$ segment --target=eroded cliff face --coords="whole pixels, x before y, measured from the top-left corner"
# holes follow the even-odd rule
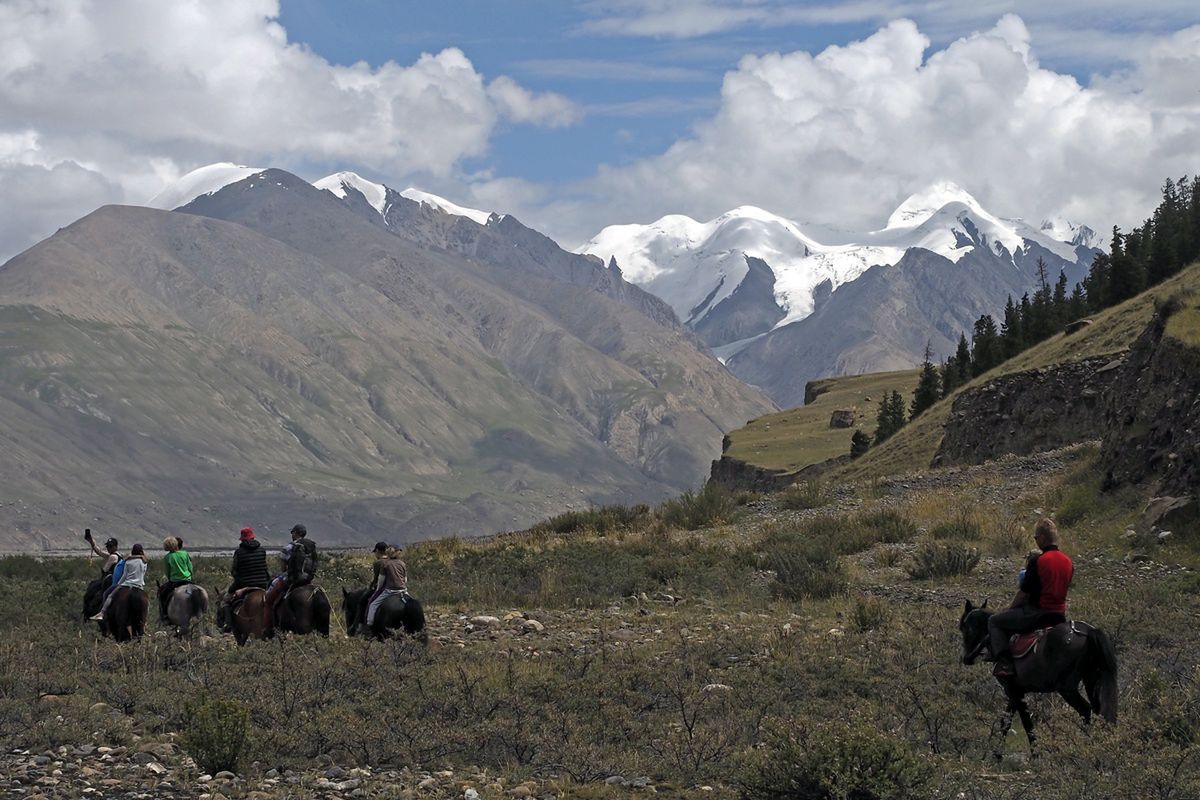
[[[1157,494],[1175,496],[1195,495],[1200,487],[1200,348],[1172,336],[1170,320],[1160,314],[1134,344],[1105,404],[1105,429],[1101,457],[1105,470],[1105,487],[1157,481]]]
[[[1105,398],[1122,373],[1123,359],[1104,356],[999,377],[974,390],[963,392],[954,403],[933,465],[979,464],[1006,454],[1022,455],[1050,450],[1084,441],[1100,439],[1103,435],[1105,418]]]

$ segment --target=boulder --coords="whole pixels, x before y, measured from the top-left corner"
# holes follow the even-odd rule
[[[1065,335],[1071,335],[1093,324],[1092,320],[1088,319],[1081,319],[1068,323],[1064,328]]]
[[[1200,520],[1200,507],[1195,496],[1162,496],[1153,498],[1148,502],[1139,519],[1140,529],[1147,532],[1153,531],[1155,528],[1173,531],[1195,531]]]
[[[829,425],[830,428],[850,428],[854,426],[855,422],[855,413],[853,409],[838,409],[833,411],[831,417]]]

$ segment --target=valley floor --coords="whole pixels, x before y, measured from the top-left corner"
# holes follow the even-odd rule
[[[1198,541],[1125,533],[1142,497],[1097,493],[1091,445],[1068,450],[855,485],[806,487],[776,496],[747,497],[730,523],[695,531],[674,529],[653,515],[623,530],[555,534],[545,529],[478,542],[453,540],[415,545],[406,553],[415,593],[427,603],[431,643],[346,641],[340,629],[327,641],[288,637],[238,648],[226,637],[179,642],[163,633],[123,647],[101,639],[71,616],[91,566],[68,560],[0,559],[0,607],[11,609],[0,645],[0,788],[14,797],[197,798],[354,797],[845,797],[855,786],[894,798],[1184,798],[1200,796],[1200,582]],[[1055,512],[1077,569],[1071,616],[1103,626],[1117,641],[1121,660],[1121,724],[1084,727],[1061,699],[1034,700],[1042,758],[1030,760],[1023,736],[996,739],[1002,697],[986,666],[961,666],[957,623],[964,599],[1008,602],[1036,519]],[[196,723],[222,700],[246,710],[247,733],[235,778],[201,766],[215,748]],[[366,562],[339,555],[320,577],[329,591],[363,582]],[[913,579],[916,567],[942,550],[978,563],[946,577]],[[203,579],[216,585],[222,565],[212,564]],[[803,794],[806,779],[831,792]],[[49,604],[25,604],[50,587]]]

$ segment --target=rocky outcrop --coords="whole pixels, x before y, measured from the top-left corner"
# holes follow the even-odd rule
[[[791,485],[796,479],[795,473],[768,469],[752,465],[738,459],[723,455],[719,460],[713,460],[709,481],[730,491],[772,492],[781,490]]]
[[[1200,350],[1167,334],[1167,319],[1160,313],[1133,345],[1105,406],[1105,433],[1101,456],[1105,469],[1105,487],[1158,480],[1158,494],[1179,497],[1194,495],[1200,485]]]
[[[944,430],[943,439],[933,463],[937,466],[956,464],[978,464],[1009,453],[1020,455],[1053,450],[1064,446],[1102,437],[1105,418],[1105,398],[1120,374],[1121,360],[1106,356],[1001,376],[973,390],[961,393],[954,403]]]

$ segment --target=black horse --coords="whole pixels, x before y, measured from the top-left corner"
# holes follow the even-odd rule
[[[137,638],[141,638],[144,634],[149,604],[148,597],[143,590],[128,586],[123,586],[116,589],[104,614],[101,627],[102,632],[112,636],[116,642],[122,642]]]
[[[1081,622],[1075,621],[1058,624],[1050,629],[1031,653],[1016,660],[1015,675],[996,677],[1009,700],[1001,728],[1002,741],[1011,728],[1013,713],[1019,713],[1032,752],[1035,742],[1032,718],[1024,698],[1027,693],[1057,692],[1083,717],[1085,724],[1090,723],[1093,711],[1114,724],[1117,719],[1117,660],[1112,642],[1103,630]],[[959,625],[962,636],[962,664],[973,665],[985,652],[992,655],[987,621],[993,612],[986,609],[986,600],[978,609],[967,600]],[[1081,695],[1078,688],[1082,680],[1088,699]]]
[[[323,636],[328,637],[331,612],[331,605],[323,589],[310,583],[290,590],[275,608],[276,629],[299,634],[319,633]]]
[[[370,589],[348,591],[343,587],[343,607],[345,614],[347,635],[352,636],[361,634],[380,639],[387,637],[391,632],[402,628],[406,634],[417,635],[424,640],[425,618],[423,609],[419,601],[407,595],[393,595],[383,602],[375,616],[374,624],[369,628],[365,624],[366,609],[371,593]]]
[[[111,583],[111,577],[107,575],[89,582],[86,588],[83,599],[82,615],[85,620],[89,620],[93,616],[100,611],[105,591]]]

